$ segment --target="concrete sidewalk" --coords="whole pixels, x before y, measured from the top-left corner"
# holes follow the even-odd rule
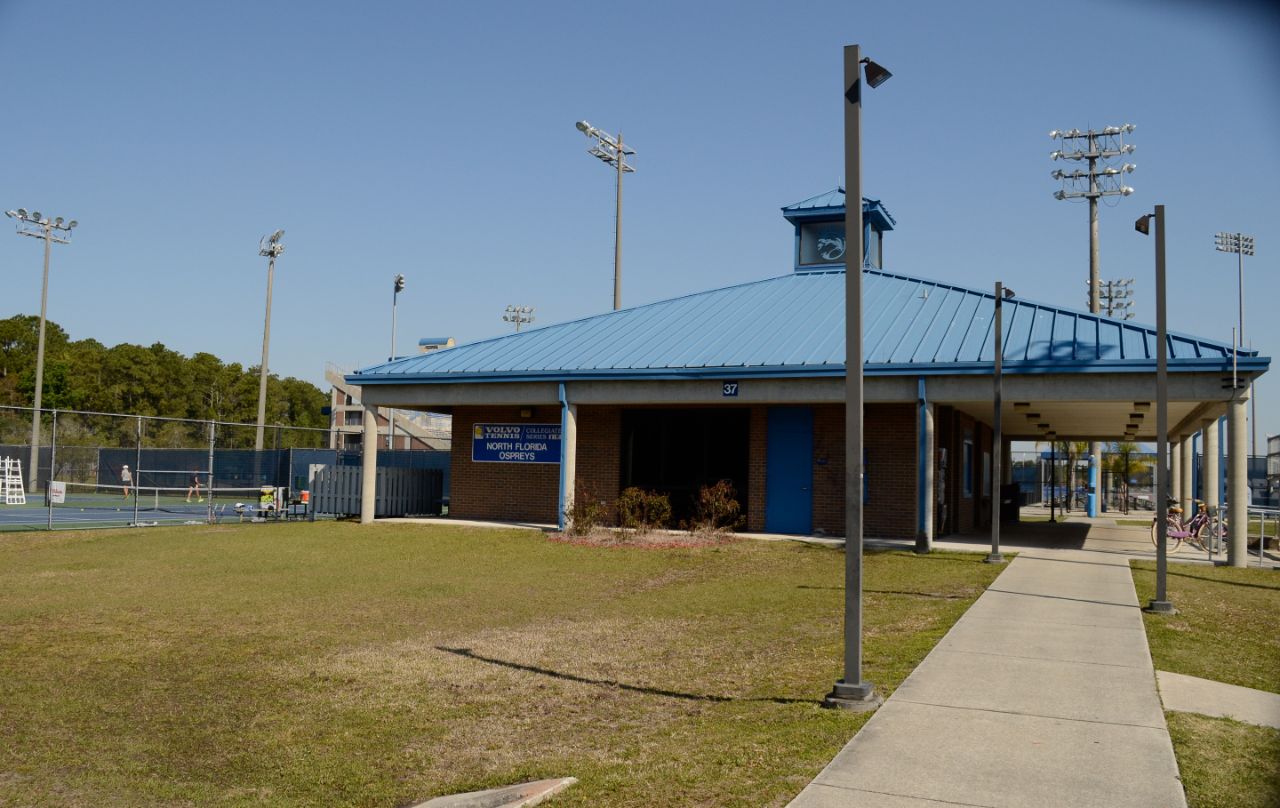
[[[1126,556],[1104,552],[1040,549],[1021,553],[861,730],[791,805],[798,808],[942,806],[1133,806],[1137,808],[1179,808],[1186,806]]]

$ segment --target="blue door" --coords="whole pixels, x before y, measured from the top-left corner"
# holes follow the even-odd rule
[[[797,534],[808,535],[812,530],[813,414],[809,407],[775,407],[768,410],[767,461],[766,472],[766,531],[774,533]]]

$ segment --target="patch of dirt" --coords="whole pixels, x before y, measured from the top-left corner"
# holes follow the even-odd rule
[[[621,547],[651,549],[666,549],[717,546],[740,541],[741,537],[729,532],[698,531],[694,532],[657,530],[643,532],[606,528],[597,528],[586,534],[576,535],[560,532],[547,534],[551,541],[580,546],[603,547]]]

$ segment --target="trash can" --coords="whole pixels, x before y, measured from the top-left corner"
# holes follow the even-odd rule
[[[1020,489],[1017,483],[1000,486],[1000,522],[1019,522]]]

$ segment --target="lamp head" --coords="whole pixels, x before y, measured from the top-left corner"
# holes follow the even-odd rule
[[[891,77],[892,73],[882,66],[868,58],[863,57],[860,61],[866,65],[865,72],[867,84],[874,89],[881,85]]]
[[[1011,289],[1007,287],[1002,287],[1003,296],[1006,300],[1015,297],[1015,292]]]
[[[38,222],[43,218],[40,212],[33,212],[31,215],[31,219]]]
[[[1145,236],[1150,234],[1150,221],[1154,214],[1144,214],[1135,221],[1135,230]]]
[[[405,276],[402,274],[396,274],[394,277],[394,291],[397,293],[403,290],[405,286]]]
[[[587,136],[591,136],[595,130],[586,120],[579,120],[575,125],[577,129]]]

